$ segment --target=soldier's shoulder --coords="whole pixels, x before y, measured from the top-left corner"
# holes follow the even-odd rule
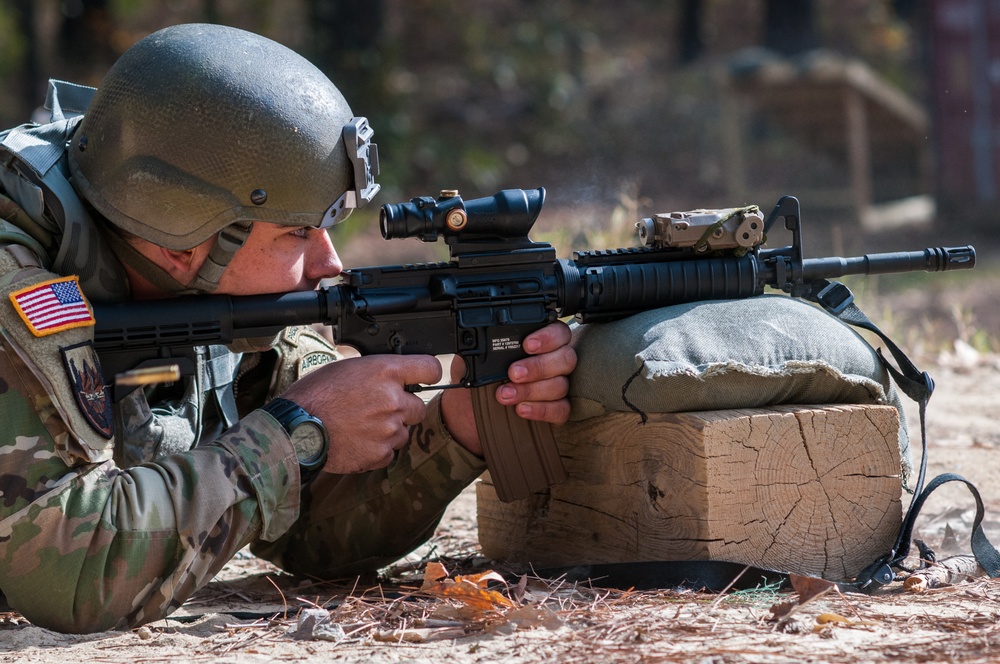
[[[49,397],[70,432],[85,445],[84,456],[89,461],[102,460],[110,448],[114,430],[110,396],[106,391],[93,341],[94,318],[92,309],[75,276],[58,275],[31,264],[4,248],[0,248],[0,323],[5,351],[16,354],[17,360],[29,370],[37,384]]]

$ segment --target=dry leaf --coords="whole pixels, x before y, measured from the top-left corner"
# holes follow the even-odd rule
[[[771,606],[769,610],[772,615],[770,620],[778,620],[783,618],[789,614],[792,610],[798,606],[796,601],[792,600],[778,603]]]
[[[476,575],[461,575],[455,577],[455,582],[469,582],[481,587],[485,588],[489,581],[497,581],[506,585],[505,579],[498,573],[492,570]]]
[[[813,629],[814,633],[839,625],[846,627],[873,626],[878,623],[866,620],[852,620],[833,613],[821,613],[816,618],[816,624]]]
[[[788,574],[793,588],[799,594],[798,604],[802,605],[828,592],[837,585],[830,581],[815,577],[792,574]]]
[[[511,597],[517,602],[521,602],[525,595],[527,587],[527,575],[522,575],[519,579],[518,583],[512,588],[510,590]]]
[[[438,562],[428,562],[425,568],[423,580],[423,586],[424,588],[447,577],[448,573],[443,565]]]
[[[779,628],[789,622],[796,611],[804,605],[814,599],[823,595],[836,587],[835,583],[820,578],[793,574],[788,575],[794,590],[799,594],[796,599],[774,604],[770,608],[771,616],[770,620],[777,621]]]
[[[507,598],[495,591],[488,590],[473,583],[465,581],[457,581],[450,583],[446,581],[433,588],[426,590],[432,594],[455,599],[475,608],[483,610],[490,610],[499,606],[508,607],[514,606]]]
[[[435,562],[430,562],[426,567],[421,591],[433,595],[458,600],[469,606],[483,611],[490,610],[500,607],[510,607],[514,606],[511,601],[498,592],[486,589],[490,581],[504,582],[503,577],[494,571],[489,571],[476,575],[458,576],[453,580],[447,578],[447,572],[442,564]]]

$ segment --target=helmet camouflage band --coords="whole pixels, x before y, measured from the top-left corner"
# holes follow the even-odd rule
[[[69,163],[76,187],[97,210],[119,228],[170,249],[185,250],[198,245],[228,227],[248,229],[251,222],[261,221],[298,226],[323,227],[344,219],[352,208],[366,204],[376,193],[377,156],[365,118],[355,118],[342,94],[321,71],[292,50],[259,35],[220,25],[191,24],[169,27],[144,38],[123,54],[100,85],[70,146]]]

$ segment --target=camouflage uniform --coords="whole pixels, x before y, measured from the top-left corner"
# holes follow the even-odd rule
[[[431,535],[448,502],[484,470],[484,462],[455,442],[441,423],[439,402],[433,400],[425,421],[411,430],[410,442],[387,469],[352,475],[319,474],[302,482],[290,440],[282,427],[259,406],[309,369],[339,358],[331,347],[310,330],[288,329],[273,351],[241,357],[211,349],[198,355],[199,376],[185,379],[177,387],[140,390],[115,405],[112,413],[103,385],[80,379],[93,372],[92,327],[82,326],[34,337],[9,295],[56,278],[38,245],[16,226],[23,216],[7,197],[0,197],[0,438],[0,588],[10,604],[37,625],[65,632],[85,632],[139,625],[166,616],[209,580],[244,545],[291,572],[330,578],[375,569],[407,553]],[[221,377],[199,383],[213,366]]]

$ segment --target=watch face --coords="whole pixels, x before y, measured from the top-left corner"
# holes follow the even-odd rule
[[[326,450],[325,433],[319,424],[308,420],[298,424],[290,435],[293,446],[300,464],[306,468],[317,467],[323,464]]]

